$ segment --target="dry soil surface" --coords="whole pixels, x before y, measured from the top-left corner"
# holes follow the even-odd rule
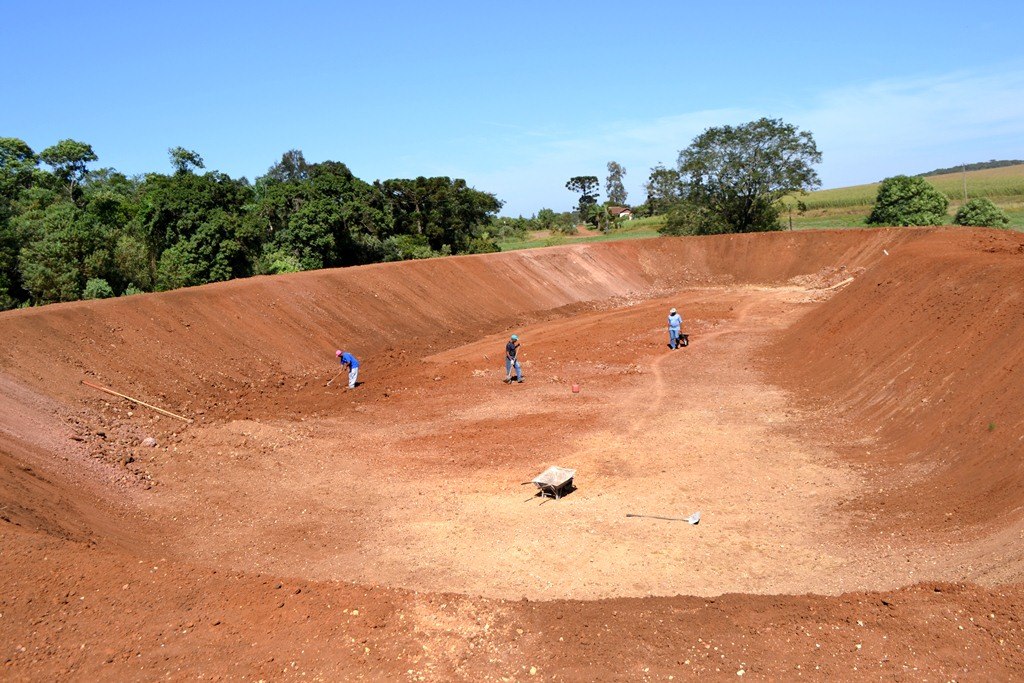
[[[440,680],[769,678],[1012,679],[1022,676],[1024,441],[1019,405],[1024,398],[1024,242],[1014,234],[933,229],[741,236],[592,245],[264,278],[111,302],[82,303],[0,314],[0,560],[6,577],[0,598],[0,672],[7,679],[279,678]],[[576,490],[558,501],[539,498],[529,480],[551,464],[577,469]],[[334,346],[350,349],[363,361],[358,389],[329,386]],[[188,425],[82,386],[79,379],[97,382],[190,417]],[[504,384],[503,345],[511,331],[523,339],[524,384]],[[664,321],[670,305],[683,313],[691,345],[670,351]],[[698,526],[680,520],[700,510]]]

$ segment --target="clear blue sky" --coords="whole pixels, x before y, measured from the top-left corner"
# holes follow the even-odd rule
[[[255,179],[291,148],[302,149],[308,161],[342,160],[363,180],[434,175],[460,177],[507,202],[503,213],[530,215],[543,206],[567,211],[576,199],[563,185],[573,175],[605,176],[609,159],[624,165],[631,203],[643,202],[642,183],[657,162],[668,164],[706,127],[777,116],[813,133],[825,158],[818,170],[826,188],[874,181],[887,175],[994,158],[1024,158],[1024,2],[681,2],[292,2],[3,2],[0,30],[0,136],[20,137],[38,151],[65,137],[91,143],[100,162],[128,174],[169,170],[167,148],[180,145],[201,153],[208,168]]]

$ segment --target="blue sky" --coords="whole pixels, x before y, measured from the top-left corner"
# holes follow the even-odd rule
[[[563,186],[574,175],[605,176],[609,159],[625,166],[630,203],[643,202],[642,184],[655,163],[673,164],[679,151],[706,127],[777,116],[813,133],[824,158],[819,170],[825,188],[874,181],[889,175],[994,158],[1024,158],[1024,2],[1007,2],[818,2],[517,2],[265,3],[23,2],[0,0],[4,20],[0,26],[0,135],[22,138],[38,151],[65,137],[90,143],[105,165],[129,174],[169,170],[167,148],[180,145],[201,153],[208,168],[255,179],[292,147],[302,150],[308,161],[342,160],[363,180],[430,175],[457,176],[507,202],[503,214],[531,214],[541,207],[569,210],[577,197]]]

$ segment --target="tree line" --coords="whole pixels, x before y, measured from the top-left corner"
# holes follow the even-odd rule
[[[171,172],[129,177],[111,168],[90,169],[98,159],[90,144],[66,139],[37,153],[19,138],[0,138],[0,309],[165,290],[241,277],[443,255],[498,251],[495,218],[503,203],[492,194],[471,188],[465,180],[442,177],[362,181],[340,162],[307,163],[300,150],[290,150],[254,182],[207,170],[199,153],[179,147],[169,150]]]

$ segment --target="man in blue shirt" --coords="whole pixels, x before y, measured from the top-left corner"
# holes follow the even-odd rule
[[[336,355],[339,359],[341,366],[348,369],[348,379],[349,377],[348,389],[355,389],[358,375],[359,361],[350,353],[337,350]]]
[[[520,362],[517,357],[521,345],[518,340],[518,336],[514,334],[510,336],[510,340],[506,345],[505,361],[506,369],[506,377],[504,381],[507,383],[512,383],[511,372],[514,366],[516,373],[516,383],[522,383],[523,381]]]
[[[669,337],[669,347],[674,350],[678,348],[679,344],[680,334],[682,319],[677,312],[675,308],[671,308],[668,319]]]

